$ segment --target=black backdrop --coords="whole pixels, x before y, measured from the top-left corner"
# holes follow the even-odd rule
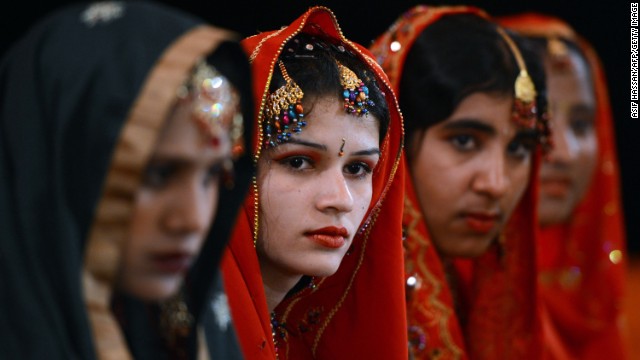
[[[404,11],[416,4],[450,5],[463,4],[475,5],[496,16],[526,11],[535,11],[555,15],[564,19],[593,44],[603,61],[608,78],[611,101],[615,117],[617,138],[622,175],[622,188],[629,246],[630,251],[640,253],[640,192],[636,189],[640,184],[640,119],[631,119],[629,114],[630,104],[630,4],[620,0],[611,1],[543,0],[534,1],[446,0],[429,2],[398,0],[344,0],[340,1],[270,0],[255,1],[227,0],[223,2],[214,0],[163,0],[162,2],[191,12],[219,26],[233,30],[244,36],[278,28],[289,23],[312,5],[323,5],[333,9],[346,37],[367,46],[377,35],[381,33]],[[73,2],[60,0],[36,1],[23,0],[4,3],[0,27],[1,51],[22,35],[35,20],[61,5]]]

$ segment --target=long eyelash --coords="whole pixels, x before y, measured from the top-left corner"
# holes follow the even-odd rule
[[[363,172],[359,174],[348,174],[352,176],[353,176],[357,179],[361,179],[365,177],[373,172],[373,168],[366,163],[364,162],[358,162],[347,165],[348,166],[358,165],[362,168]]]

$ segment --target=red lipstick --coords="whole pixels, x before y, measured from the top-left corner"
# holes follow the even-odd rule
[[[475,232],[479,234],[486,234],[493,230],[497,223],[500,216],[482,213],[465,213],[464,218],[465,222],[470,229]]]
[[[544,195],[555,198],[561,198],[566,197],[569,192],[571,188],[572,184],[571,180],[569,178],[561,177],[555,177],[553,178],[542,178],[540,182],[540,189],[543,194]]]
[[[311,231],[305,233],[305,235],[318,244],[324,247],[332,249],[336,249],[341,247],[345,244],[349,234],[346,228],[342,227],[329,226]]]

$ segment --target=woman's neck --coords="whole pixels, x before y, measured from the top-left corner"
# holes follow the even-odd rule
[[[302,277],[302,275],[294,275],[280,271],[272,267],[261,264],[261,268],[263,283],[267,305],[269,312],[273,312],[277,305],[284,299],[287,294],[298,282]]]

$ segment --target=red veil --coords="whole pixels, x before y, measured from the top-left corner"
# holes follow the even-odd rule
[[[536,155],[528,187],[502,234],[500,244],[496,243],[481,257],[472,261],[454,261],[457,282],[455,291],[461,298],[454,301],[442,260],[430,240],[428,230],[423,218],[410,175],[405,175],[406,191],[403,224],[405,228],[406,272],[408,290],[407,306],[410,344],[416,359],[530,359],[540,357],[540,328],[537,307],[535,253],[537,188],[534,181],[538,174],[539,155]],[[487,18],[486,14],[478,8],[465,6],[445,7],[417,6],[405,13],[383,34],[372,44],[372,51],[387,73],[398,96],[399,85],[406,56],[416,39],[426,27],[443,17],[458,14],[472,14]]]
[[[546,357],[566,359],[626,359],[621,326],[622,304],[625,276],[625,237],[621,204],[619,172],[614,135],[613,120],[608,95],[605,75],[595,50],[565,22],[557,18],[540,14],[528,13],[499,19],[503,25],[525,35],[542,37],[557,36],[577,43],[586,57],[589,64],[594,85],[596,104],[596,131],[599,147],[597,164],[592,182],[583,199],[578,205],[568,223],[542,229],[538,251],[539,273],[538,280],[546,314],[545,327]]]
[[[404,193],[403,124],[394,94],[383,71],[365,48],[345,38],[332,12],[325,7],[313,7],[288,26],[276,31],[262,33],[244,40],[243,44],[252,62],[256,110],[254,152],[256,161],[260,155],[261,132],[260,119],[276,61],[286,42],[297,34],[303,32],[341,43],[360,58],[376,75],[376,80],[384,93],[391,115],[390,125],[381,145],[381,156],[373,174],[373,199],[359,232],[336,274],[317,280],[315,288],[307,288],[284,300],[276,309],[278,320],[285,328],[285,339],[278,338],[278,359],[401,359],[407,356],[407,347],[402,238],[402,209]],[[257,256],[253,243],[256,204],[255,187],[246,202],[244,215],[240,218],[230,245],[230,251],[223,264],[224,279],[234,322],[246,359],[274,359],[276,354]]]

